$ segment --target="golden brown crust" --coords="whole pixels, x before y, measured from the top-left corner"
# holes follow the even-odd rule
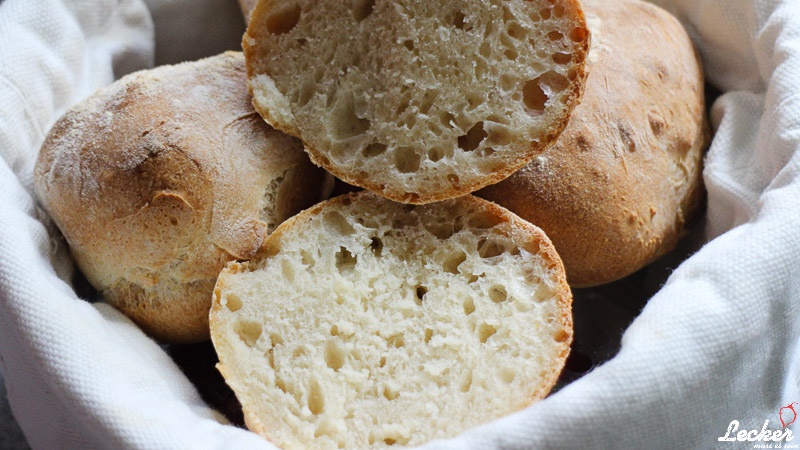
[[[612,281],[630,274],[672,249],[685,232],[685,226],[702,205],[702,155],[709,142],[705,111],[702,69],[689,37],[676,19],[658,7],[635,0],[604,1],[590,0],[584,3],[588,23],[593,35],[593,46],[588,58],[589,74],[581,104],[575,110],[570,123],[553,147],[508,179],[480,191],[477,195],[496,201],[544,229],[555,245],[567,269],[568,279],[573,287],[591,286]]]
[[[230,52],[207,59],[134,73],[101,90],[66,113],[54,126],[43,145],[35,171],[35,183],[38,196],[63,233],[81,270],[109,302],[128,314],[152,336],[165,341],[187,342],[207,339],[211,289],[218,273],[230,259],[247,258],[256,252],[266,234],[287,216],[318,199],[321,177],[307,159],[298,141],[269,128],[252,109],[246,86],[243,54]],[[291,179],[292,187],[282,181]]]

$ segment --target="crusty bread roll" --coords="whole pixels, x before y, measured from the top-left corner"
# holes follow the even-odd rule
[[[471,427],[520,409],[548,394],[563,366],[572,337],[571,296],[560,261],[547,237],[537,228],[496,205],[471,195],[431,205],[404,205],[363,190],[323,202],[284,222],[265,242],[261,251],[251,261],[230,263],[217,279],[210,321],[213,343],[220,359],[219,369],[242,403],[247,426],[283,448],[360,448],[420,444],[434,438],[451,436]]]
[[[568,126],[553,146],[527,166],[506,180],[480,191],[477,195],[497,202],[542,228],[550,237],[564,262],[570,284],[574,287],[597,285],[615,280],[630,274],[672,249],[685,231],[686,224],[702,206],[702,157],[709,141],[706,120],[702,69],[687,33],[673,16],[654,5],[636,0],[585,0],[584,5],[593,40],[588,59],[588,76],[584,95]]]
[[[352,0],[261,0],[252,12],[243,44],[255,107],[272,126],[302,139],[312,160],[342,180],[401,202],[421,204],[459,196],[505,178],[540,154],[563,129],[580,97],[585,79],[584,62],[590,39],[579,0]]]
[[[317,200],[323,176],[310,162],[299,141],[267,126],[251,106],[242,53],[227,53],[210,58],[131,74],[102,89],[66,113],[54,126],[43,144],[35,171],[35,189],[42,203],[61,230],[81,271],[109,303],[120,309],[154,337],[162,341],[187,342],[209,339],[208,315],[213,287],[218,273],[229,260],[251,257],[267,234],[283,220]]]

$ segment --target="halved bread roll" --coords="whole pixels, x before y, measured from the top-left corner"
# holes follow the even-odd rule
[[[584,0],[587,21],[593,37],[588,63],[588,76],[584,95],[569,124],[554,145],[528,165],[507,179],[475,194],[501,204],[543,229],[550,237],[564,262],[570,284],[574,287],[592,286],[613,281],[633,273],[673,248],[686,231],[687,224],[703,207],[702,159],[709,142],[702,67],[689,36],[676,18],[656,5],[636,0]]]
[[[578,0],[352,0],[261,0],[252,12],[243,43],[255,108],[272,126],[302,139],[312,160],[342,180],[401,202],[421,204],[460,196],[507,177],[543,151],[562,131],[580,98],[585,78],[584,65],[590,38]]]
[[[266,235],[282,221],[319,199],[324,176],[309,160],[298,140],[268,127],[252,108],[247,88],[243,54],[225,53],[211,58],[133,73],[102,89],[66,113],[52,128],[42,147],[35,171],[35,186],[38,197],[63,234],[81,271],[108,302],[124,312],[154,338],[172,342],[189,342],[209,339],[208,315],[213,287],[218,273],[229,260],[252,257]]]
[[[446,437],[520,409],[547,395],[565,363],[572,337],[571,296],[560,261],[547,237],[537,228],[496,205],[470,195],[432,205],[415,206],[396,203],[368,191],[358,191],[320,203],[283,223],[265,242],[261,252],[248,262],[230,263],[218,278],[210,318],[212,341],[220,358],[219,369],[242,403],[247,426],[283,448],[359,448],[420,444],[434,438]]]

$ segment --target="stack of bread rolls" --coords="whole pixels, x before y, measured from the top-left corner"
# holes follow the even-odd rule
[[[637,0],[434,0],[290,0],[241,1],[248,24],[241,53],[231,52],[201,60],[134,73],[103,89],[65,114],[46,137],[36,169],[36,193],[66,238],[77,265],[100,294],[154,338],[166,343],[213,341],[220,370],[241,403],[246,426],[282,448],[356,448],[413,445],[450,436],[526,407],[549,393],[563,367],[572,342],[571,287],[608,283],[632,273],[672,248],[702,204],[701,158],[708,141],[701,69],[692,45],[679,23],[665,11]],[[332,177],[358,191],[330,198]]]

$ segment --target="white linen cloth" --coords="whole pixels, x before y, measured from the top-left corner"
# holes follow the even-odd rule
[[[704,246],[678,268],[624,334],[619,355],[539,403],[513,415],[469,431],[456,438],[428,443],[428,449],[558,448],[752,448],[757,442],[721,442],[734,419],[742,430],[782,429],[780,409],[800,399],[800,130],[800,0],[656,0],[682,20],[697,44],[709,81],[723,93],[712,107],[713,142],[706,161],[705,178],[709,194]],[[55,231],[38,208],[32,192],[32,168],[39,147],[48,129],[65,109],[123,73],[156,63],[199,57],[198,49],[212,48],[215,27],[243,27],[230,16],[198,13],[223,1],[157,0],[6,0],[0,3],[0,312],[0,363],[13,411],[33,448],[275,448],[253,434],[225,424],[223,417],[207,406],[165,352],[112,307],[79,299],[70,283],[73,267]],[[192,36],[175,27],[196,30]]]

